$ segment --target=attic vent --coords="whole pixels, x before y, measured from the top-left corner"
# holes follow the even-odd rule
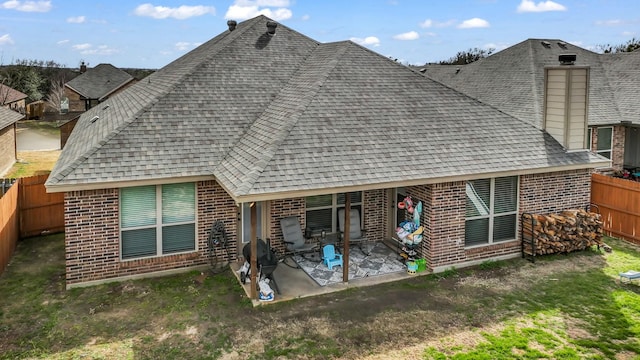
[[[558,59],[561,65],[572,65],[575,63],[577,56],[574,54],[563,54],[559,55]]]
[[[459,73],[461,69],[458,67],[457,69],[456,67],[456,72],[454,73],[458,74]]]
[[[551,47],[551,43],[547,41],[542,41],[541,43],[545,48],[549,48]]]
[[[276,30],[277,26],[277,23],[273,21],[268,21],[266,25],[267,27],[267,33],[270,35],[275,35]]]
[[[105,110],[109,108],[109,105],[108,104],[106,105],[101,109],[104,110]]]
[[[235,29],[237,25],[237,22],[234,20],[228,20],[227,23],[229,30],[230,31],[236,30]]]
[[[557,45],[563,49],[567,49],[567,43],[563,42],[558,42]]]
[[[94,116],[90,121],[90,123],[92,123],[96,122],[99,118],[99,116]]]

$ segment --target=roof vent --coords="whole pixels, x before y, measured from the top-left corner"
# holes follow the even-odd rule
[[[230,32],[235,30],[236,26],[237,26],[237,22],[234,20],[228,20],[227,23],[228,27]]]
[[[92,123],[96,122],[99,118],[99,116],[94,116],[90,121],[90,123]]]
[[[423,68],[419,69],[419,72],[424,74],[427,70],[427,68]]]
[[[107,104],[101,109],[104,110],[108,109],[110,105]]]
[[[559,44],[557,45],[563,49],[567,49],[567,43],[560,41],[556,44]]]
[[[267,33],[270,35],[274,35],[276,31],[277,25],[277,23],[273,21],[268,21],[266,25],[267,27]]]
[[[550,42],[546,41],[541,41],[541,44],[546,48],[550,48],[551,44]]]
[[[459,67],[457,68],[456,69],[455,73],[458,74],[459,73],[461,69]]]
[[[559,55],[558,59],[561,65],[572,65],[575,63],[577,56],[574,54],[563,54]]]

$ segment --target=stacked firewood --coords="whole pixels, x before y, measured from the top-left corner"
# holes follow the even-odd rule
[[[600,246],[606,245],[602,242],[603,232],[601,215],[597,213],[589,212],[579,209],[574,209],[570,210],[566,210],[559,214],[542,215],[538,214],[524,214],[522,223],[523,231],[524,252],[529,255],[533,255],[532,246],[532,239],[535,243],[535,255],[558,253],[566,253],[574,251],[587,249],[595,245]]]

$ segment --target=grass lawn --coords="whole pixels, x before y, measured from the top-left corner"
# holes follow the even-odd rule
[[[18,160],[10,170],[5,177],[10,178],[28,177],[30,176],[48,174],[53,168],[53,167],[60,155],[61,150],[53,150],[49,151],[19,151],[17,154]]]
[[[637,359],[640,355],[640,282],[620,283],[617,273],[631,269],[640,270],[639,248],[614,239],[605,240],[613,249],[612,254],[592,251],[539,258],[535,264],[519,259],[503,262],[487,262],[477,267],[413,278],[407,280],[253,308],[230,271],[219,274],[192,272],[178,275],[64,290],[64,238],[60,234],[21,240],[14,259],[0,279],[0,359],[331,359]]]
[[[46,174],[50,172],[60,155],[61,150],[52,150],[50,151],[18,151],[17,156],[18,160],[4,177],[6,178],[15,178]],[[56,122],[39,121],[29,120],[18,121],[18,129],[26,128],[35,129],[41,132],[59,136],[60,130],[57,126]]]

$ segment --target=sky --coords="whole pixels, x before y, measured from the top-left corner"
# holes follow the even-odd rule
[[[261,14],[321,42],[351,40],[380,54],[406,64],[418,65],[448,59],[458,52],[473,48],[501,50],[530,38],[559,39],[595,51],[603,44],[619,45],[640,36],[640,1],[631,0],[323,0],[65,0],[0,0],[0,65],[7,65],[19,60],[52,60],[66,67],[78,67],[83,61],[91,67],[107,62],[117,67],[158,69],[227,29],[226,20],[242,21]]]

